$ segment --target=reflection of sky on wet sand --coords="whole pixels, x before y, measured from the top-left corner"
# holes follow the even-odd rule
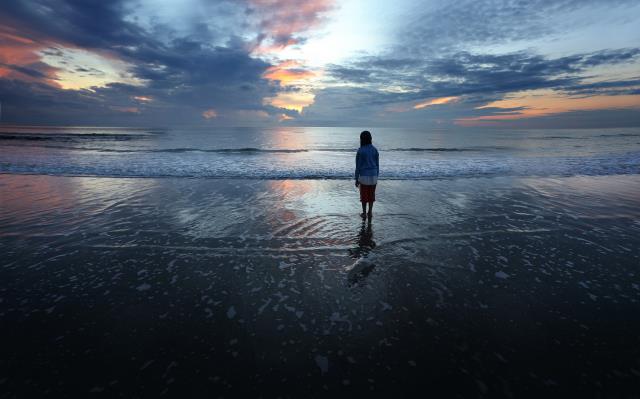
[[[627,185],[621,184],[614,178],[604,178],[594,179],[586,177],[576,177],[571,179],[527,179],[525,184],[546,199],[559,205],[570,203],[574,212],[579,212],[583,216],[594,218],[621,217],[638,217],[638,206],[639,192],[637,186],[631,184]],[[614,197],[615,201],[610,200]]]
[[[314,185],[312,181],[302,181],[299,185],[289,180],[283,180],[281,181],[271,181],[267,182],[268,191],[279,198],[279,206],[275,207],[271,207],[267,206],[264,210],[266,214],[265,221],[273,225],[274,230],[280,228],[283,223],[291,223],[298,219],[306,210],[287,207],[287,201],[291,196],[300,197],[304,196],[312,190]]]
[[[69,178],[57,179],[45,176],[1,175],[0,184],[0,202],[2,206],[0,210],[0,222],[5,232],[21,233],[26,229],[33,228],[35,232],[49,232],[53,229],[58,234],[66,234],[71,229],[82,229],[84,223],[96,223],[96,217],[102,213],[126,203],[128,207],[134,207],[141,197],[145,196],[156,182],[150,179],[115,179]]]
[[[75,182],[68,180],[57,182],[53,179],[41,176],[24,178],[18,175],[4,175],[0,181],[0,202],[2,205],[1,210],[3,214],[3,221],[7,223],[6,218],[12,215],[19,215],[23,217],[32,214],[40,214],[53,209],[63,209],[74,206],[74,200],[69,188]]]
[[[343,389],[345,379],[365,390],[372,386],[397,386],[387,380],[390,374],[402,385],[430,376],[432,384],[455,374],[463,397],[477,394],[477,377],[492,389],[501,389],[506,380],[515,394],[542,387],[549,377],[566,386],[589,377],[596,387],[605,367],[634,367],[638,323],[627,317],[623,325],[613,314],[637,314],[640,289],[629,277],[637,272],[640,210],[637,205],[640,183],[637,176],[547,179],[467,179],[428,181],[382,181],[371,224],[360,219],[357,192],[351,181],[294,180],[116,179],[0,175],[2,221],[4,265],[0,270],[0,320],[15,327],[0,334],[7,341],[12,333],[31,337],[16,341],[6,358],[15,362],[27,348],[35,364],[65,363],[69,356],[86,358],[100,377],[85,375],[86,393],[104,379],[128,386],[143,378],[176,378],[170,388],[185,392],[201,379],[190,372],[198,366],[220,393],[230,388],[214,379],[245,388],[248,396],[256,396],[267,374],[273,382],[287,379],[301,398],[324,388]],[[86,352],[85,336],[100,336],[117,368],[105,362],[103,352]],[[67,387],[83,371],[74,367],[50,378]],[[570,348],[583,347],[586,361],[576,365]],[[316,359],[326,360],[329,372],[320,375]],[[613,356],[592,357],[597,350]],[[617,386],[630,382],[621,375]],[[458,373],[461,366],[471,374]],[[64,241],[53,237],[68,234]]]

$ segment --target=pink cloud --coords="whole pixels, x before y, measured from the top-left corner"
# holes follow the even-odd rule
[[[61,81],[64,71],[43,61],[44,53],[48,51],[55,53],[63,49],[81,49],[111,60],[120,61],[120,57],[109,49],[85,48],[61,39],[49,37],[34,28],[22,25],[15,21],[7,19],[0,19],[0,79],[12,79],[41,83],[58,88],[64,87]]]
[[[0,78],[22,80],[26,81],[43,83],[51,86],[60,87],[57,81],[57,75],[58,69],[47,64],[41,61],[41,56],[39,52],[54,45],[53,43],[45,40],[35,40],[21,34],[9,27],[5,26],[0,28]]]
[[[449,97],[444,97],[426,100],[418,103],[413,106],[414,109],[421,109],[436,105],[448,104],[449,103],[456,102],[460,99],[459,98],[458,96],[453,96]]]
[[[147,102],[151,102],[153,101],[153,97],[149,96],[133,96],[132,98],[137,101],[145,103]]]
[[[140,109],[137,107],[131,107],[115,106],[111,106],[110,108],[115,111],[126,113],[131,113],[138,114],[140,113]]]
[[[286,86],[302,81],[310,79],[318,75],[317,73],[303,68],[301,64],[292,60],[288,60],[268,68],[263,75],[267,79],[280,82],[281,85]]]
[[[292,120],[294,119],[293,117],[283,113],[281,113],[278,117],[278,121],[281,122],[288,120]]]
[[[299,43],[301,35],[311,29],[318,27],[324,21],[324,15],[334,7],[335,0],[249,0],[260,17],[260,29],[262,33],[258,40],[256,52],[267,52],[281,49]],[[272,43],[264,44],[265,40]]]
[[[208,109],[204,111],[203,110],[202,117],[208,120],[211,119],[215,119],[218,115],[216,110],[212,109]]]

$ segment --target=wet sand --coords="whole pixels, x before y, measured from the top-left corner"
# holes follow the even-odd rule
[[[167,395],[186,397],[224,396],[307,397],[374,395],[402,397],[413,393],[471,397],[569,396],[632,397],[640,392],[640,254],[640,176],[464,179],[428,181],[381,181],[371,224],[360,219],[356,192],[350,181],[288,180],[141,179],[0,175],[0,397],[82,396],[131,397]]]

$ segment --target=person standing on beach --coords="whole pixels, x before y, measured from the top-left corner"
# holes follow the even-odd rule
[[[372,137],[370,131],[363,131],[360,135],[360,147],[357,152],[356,157],[355,184],[360,190],[360,199],[362,206],[362,217],[368,216],[370,219],[372,216],[373,203],[375,200],[375,193],[379,171],[379,155],[377,150],[372,144]],[[366,209],[367,202],[369,204],[368,213]]]

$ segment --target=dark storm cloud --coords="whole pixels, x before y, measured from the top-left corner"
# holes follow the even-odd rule
[[[69,61],[58,47],[81,48],[127,62],[132,66],[127,72],[144,83],[142,87],[123,84],[112,84],[81,93],[70,93],[51,87],[43,89],[42,85],[13,83],[0,78],[0,84],[5,102],[5,117],[13,115],[18,103],[32,109],[32,114],[50,115],[52,109],[58,109],[57,115],[71,115],[73,110],[85,108],[88,97],[103,107],[95,112],[96,121],[103,120],[105,113],[114,117],[123,116],[121,110],[144,109],[131,98],[135,95],[154,98],[144,106],[145,117],[135,116],[141,121],[147,117],[155,122],[158,115],[168,122],[198,123],[204,110],[214,108],[219,111],[226,109],[264,110],[263,97],[275,95],[276,88],[261,77],[270,64],[250,56],[247,44],[227,32],[225,37],[214,38],[216,29],[209,29],[206,25],[195,23],[189,27],[192,34],[179,36],[169,26],[153,25],[144,29],[131,21],[133,3],[126,1],[39,0],[31,2],[9,2],[0,12],[0,21],[30,40],[43,44],[44,53],[51,57],[58,57],[60,64],[68,65]],[[36,79],[47,77],[36,69],[18,65],[6,65],[11,69]],[[41,95],[43,91],[51,100],[46,109],[34,109],[35,105],[45,106]],[[17,85],[21,85],[22,95],[8,94]],[[173,106],[175,110],[169,118],[166,111]],[[18,101],[30,95],[35,101]],[[97,73],[84,67],[79,67],[84,72]],[[59,102],[58,98],[65,98],[65,102]],[[221,45],[209,44],[223,41]]]
[[[0,98],[9,100],[3,102],[3,115],[11,115],[14,120],[29,123],[64,123],[68,118],[77,116],[86,123],[98,114],[103,114],[103,107],[95,96],[79,91],[71,91],[61,90],[46,84],[35,82],[29,82],[18,80],[0,79]],[[91,119],[86,119],[90,114]]]
[[[46,72],[43,72],[33,67],[36,66],[32,64],[31,67],[25,67],[17,65],[13,65],[4,63],[0,63],[0,67],[4,67],[10,69],[14,71],[32,78],[41,79],[45,79],[49,78]]]
[[[142,79],[149,79],[152,86],[161,87],[179,84],[192,85],[206,83],[213,83],[250,82],[258,79],[270,64],[250,57],[245,50],[236,48],[216,47],[212,48],[195,41],[187,40],[176,40],[161,48],[145,48],[121,51],[128,58],[137,60],[140,64],[136,65],[132,70],[136,76]]]
[[[585,73],[595,66],[609,66],[636,61],[640,56],[640,49],[618,49],[554,58],[549,58],[523,51],[509,54],[475,54],[463,51],[442,56],[399,60],[391,58],[368,57],[348,65],[334,65],[328,68],[328,75],[338,83],[347,83],[348,87],[339,87],[323,90],[317,94],[315,103],[305,111],[305,119],[312,123],[321,123],[324,114],[325,123],[336,124],[349,119],[362,123],[373,120],[382,125],[405,124],[422,124],[449,118],[450,123],[461,117],[474,117],[517,113],[525,108],[477,108],[503,98],[507,94],[531,90],[548,89],[562,92],[572,96],[635,94],[640,84],[640,79],[632,79],[585,83]],[[459,101],[445,106],[431,106],[416,112],[406,112],[419,101],[442,97],[459,97]],[[575,126],[577,117],[586,113],[572,113],[568,125]],[[619,121],[612,125],[635,123],[636,117],[625,122]],[[561,119],[548,117],[546,126]],[[616,119],[603,112],[606,121],[611,122]],[[395,85],[401,85],[403,90],[388,90]],[[615,115],[628,117],[631,113],[619,112]],[[356,83],[360,88],[349,87]]]
[[[640,89],[640,78],[635,79],[614,81],[605,81],[593,83],[582,83],[578,85],[561,88],[571,95],[587,96],[598,95],[637,95]]]
[[[135,44],[145,37],[146,33],[134,24],[127,22],[123,18],[128,12],[125,1],[119,0],[102,1],[98,0],[33,0],[31,1],[12,1],[4,2],[0,16],[0,20],[5,24],[17,27],[22,34],[33,39],[50,39],[79,46],[85,48],[113,49],[121,45]]]
[[[376,96],[384,95],[368,89],[353,87],[333,87],[319,91],[316,95],[314,104],[306,109],[302,116],[305,123],[311,126],[318,125],[347,126],[352,125],[356,126],[361,125],[366,125],[371,122],[371,115],[375,113],[378,108],[374,105]]]
[[[408,92],[393,94],[381,93],[372,97],[375,103],[382,103],[417,100],[432,97],[442,97],[481,94],[486,95],[541,89],[560,89],[568,91],[595,90],[606,87],[619,89],[638,85],[637,80],[615,82],[583,84],[580,74],[589,68],[602,65],[612,65],[633,60],[640,56],[640,49],[621,49],[549,59],[538,55],[521,52],[500,55],[460,52],[439,58],[415,59],[408,62],[408,66],[395,64],[379,58],[361,60],[352,66],[332,66],[329,70],[330,76],[343,83],[366,83],[373,88],[383,88],[392,85],[402,84],[413,90]]]

